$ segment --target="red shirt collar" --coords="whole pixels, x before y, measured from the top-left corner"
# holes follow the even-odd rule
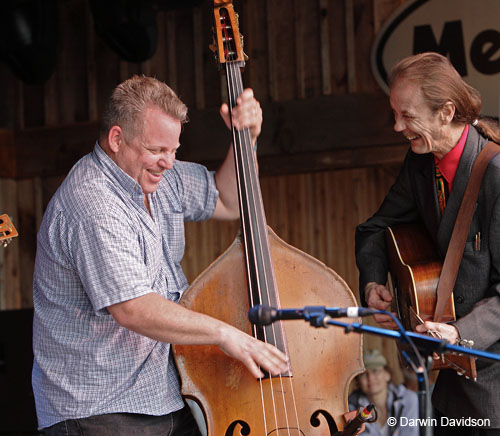
[[[439,167],[441,173],[447,182],[450,193],[451,191],[458,166],[466,141],[468,134],[469,129],[469,125],[467,124],[464,129],[462,134],[456,146],[454,147],[440,160],[435,156],[434,157],[435,164]]]

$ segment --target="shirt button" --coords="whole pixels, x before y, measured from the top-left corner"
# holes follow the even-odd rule
[[[455,300],[457,304],[458,303],[460,304],[464,302],[464,297],[462,296],[457,296]]]

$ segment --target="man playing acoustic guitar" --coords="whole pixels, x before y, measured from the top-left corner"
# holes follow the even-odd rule
[[[390,101],[395,117],[394,130],[403,134],[410,143],[410,148],[398,178],[387,195],[379,210],[356,230],[356,255],[360,276],[361,301],[370,307],[382,310],[389,310],[393,296],[385,286],[388,268],[384,235],[386,228],[419,221],[430,235],[441,259],[445,257],[461,201],[476,157],[490,140],[500,144],[500,130],[494,120],[478,119],[481,108],[481,97],[476,90],[464,82],[447,58],[436,53],[424,53],[401,60],[392,70],[390,76]],[[466,340],[474,342],[474,347],[496,353],[500,351],[500,156],[491,160],[485,172],[453,291],[456,321],[450,323],[426,321],[415,329],[419,332],[433,331],[453,344]],[[477,382],[459,375],[453,370],[440,371],[432,396],[438,425],[434,434],[458,434],[458,429],[441,423],[464,418],[480,419],[489,424],[481,428],[463,427],[459,434],[500,435],[500,364],[482,360],[477,362]],[[391,328],[395,325],[387,315],[379,315],[375,318],[381,326]]]

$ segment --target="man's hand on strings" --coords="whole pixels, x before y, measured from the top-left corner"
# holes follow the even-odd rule
[[[424,333],[428,332],[439,339],[445,339],[452,345],[456,344],[460,341],[460,337],[459,333],[457,329],[453,324],[439,323],[429,321],[425,321],[424,323],[417,326],[415,330],[419,333]]]
[[[460,340],[460,336],[458,330],[455,326],[451,324],[431,322],[432,321],[426,321],[422,324],[418,325],[415,329],[417,333],[428,333],[435,337],[439,339],[445,339],[452,345],[457,344]],[[433,359],[440,359],[439,355],[433,352]]]
[[[232,110],[232,120],[234,127],[238,130],[249,128],[251,136],[252,142],[254,144],[261,131],[261,128],[263,119],[262,110],[259,102],[255,99],[252,89],[246,88],[236,101],[236,105]],[[231,127],[231,121],[228,104],[223,103],[220,109],[220,113],[226,125],[230,129]]]
[[[239,360],[244,364],[254,377],[259,378],[265,376],[261,368],[273,375],[278,375],[284,373],[289,369],[287,356],[277,348],[269,344],[259,340],[231,326],[225,325],[220,334],[219,348],[228,355]]]

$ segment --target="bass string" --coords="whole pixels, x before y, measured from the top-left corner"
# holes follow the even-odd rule
[[[250,133],[249,129],[236,130],[233,126],[233,144],[235,148],[235,160],[237,164],[237,170],[239,181],[240,198],[247,198],[250,216],[254,219],[255,226],[249,226],[244,223],[247,218],[243,212],[241,215],[242,227],[250,229],[250,235],[244,235],[246,244],[247,271],[249,271],[249,243],[252,248],[253,258],[253,267],[259,264],[257,257],[264,258],[264,263],[260,262],[263,267],[261,272],[264,277],[264,283],[271,283],[277,289],[275,276],[270,262],[269,243],[267,235],[267,229],[256,168],[255,157],[252,146]],[[226,62],[227,71],[228,94],[231,108],[235,105],[237,96],[242,93],[243,87],[238,62]],[[279,381],[283,395],[281,403],[283,407],[288,433],[290,428],[287,403],[285,396],[283,377],[279,375]],[[276,429],[278,427],[278,408],[275,396],[272,376],[269,380]],[[252,290],[252,281],[249,279],[249,291],[253,302],[254,292],[257,292],[260,301],[264,300],[264,292],[270,292],[261,288],[261,283],[257,279],[257,291]],[[299,427],[298,416],[293,385],[291,377],[287,377],[289,381],[294,413],[298,429]],[[264,417],[266,421],[264,398],[264,389],[261,378],[260,385]],[[276,344],[276,332],[273,324],[271,333]],[[275,297],[279,305],[279,296],[275,290]],[[264,341],[269,341],[264,330]],[[256,326],[253,331],[256,333]],[[264,252],[268,256],[263,256]]]

